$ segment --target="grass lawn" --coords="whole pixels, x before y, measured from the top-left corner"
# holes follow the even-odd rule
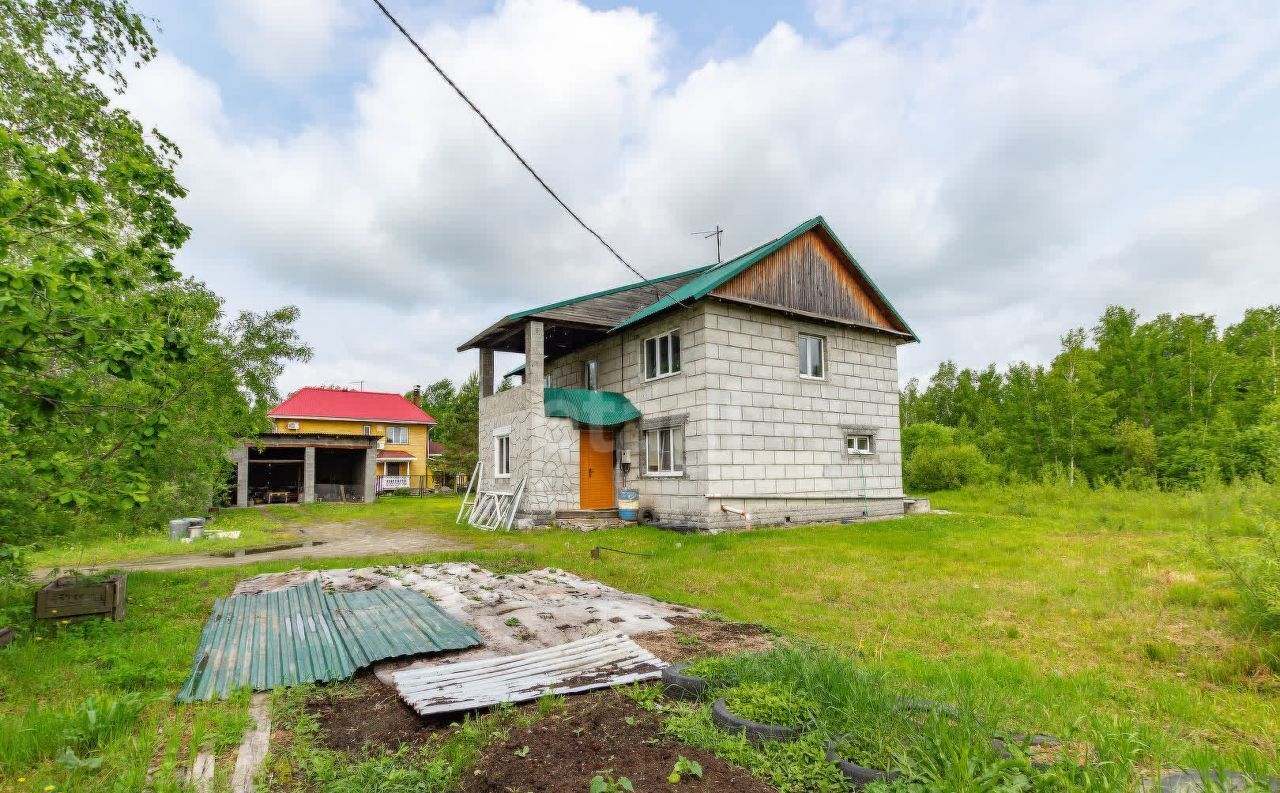
[[[147,534],[132,536],[63,537],[54,539],[31,553],[29,559],[31,567],[70,569],[84,566],[218,550],[231,550],[276,544],[297,538],[297,524],[308,519],[289,507],[272,507],[265,510],[251,509],[220,513],[206,525],[208,530],[240,530],[240,537],[235,539],[202,539],[192,543],[174,542],[168,539],[166,526]]]
[[[730,618],[766,624],[788,636],[835,647],[910,694],[970,705],[1008,725],[1065,736],[1099,722],[1132,736],[1138,766],[1211,765],[1280,770],[1276,737],[1280,732],[1280,662],[1275,638],[1253,634],[1238,615],[1236,595],[1197,537],[1210,523],[1247,543],[1252,509],[1277,507],[1274,489],[1179,495],[1025,489],[937,494],[933,504],[958,513],[850,526],[797,527],[712,536],[680,535],[644,527],[589,533],[557,530],[488,534],[452,524],[457,498],[389,499],[370,506],[315,505],[291,510],[293,522],[354,520],[467,540],[477,550],[420,559],[470,559],[491,567],[552,565],[632,591],[717,611]],[[175,707],[170,699],[183,679],[213,598],[227,594],[238,577],[295,565],[281,561],[243,568],[130,575],[130,617],[124,622],[26,634],[0,656],[0,789],[126,789],[150,767],[177,768],[202,742],[221,749],[243,721],[243,703]],[[141,725],[80,742],[79,755],[104,757],[103,769],[74,772],[55,762],[67,724],[89,696],[116,699],[136,691],[147,699]],[[223,529],[258,520],[253,510],[225,515]],[[596,544],[646,555],[589,554]],[[374,560],[322,560],[325,568],[370,563]]]

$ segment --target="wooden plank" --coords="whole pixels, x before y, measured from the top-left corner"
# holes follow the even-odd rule
[[[907,329],[899,326],[870,285],[829,241],[816,231],[809,231],[712,292],[715,296],[770,308],[787,310],[804,315],[840,321],[906,335]]]

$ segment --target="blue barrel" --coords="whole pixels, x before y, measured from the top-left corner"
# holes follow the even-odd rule
[[[618,508],[620,519],[624,520],[633,521],[637,519],[639,507],[639,495],[638,490],[632,489],[623,489],[619,491]]]

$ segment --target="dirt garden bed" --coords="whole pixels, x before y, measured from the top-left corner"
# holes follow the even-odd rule
[[[365,748],[394,752],[402,745],[420,746],[436,735],[449,733],[456,718],[424,719],[401,701],[394,690],[383,685],[373,675],[365,674],[346,685],[333,688],[306,705],[306,709],[319,724],[318,743],[325,748],[355,754]]]
[[[636,635],[632,637],[635,642],[669,663],[677,663],[695,660],[710,656],[729,655],[745,652],[759,652],[771,649],[774,645],[774,635],[761,626],[750,624],[720,621],[700,616],[688,615],[667,617],[667,621],[673,625],[673,629]]]
[[[540,719],[527,728],[512,730],[506,740],[483,749],[473,772],[465,774],[460,788],[467,793],[489,793],[515,790],[532,793],[583,793],[597,772],[612,769],[613,775],[628,777],[637,792],[675,789],[666,781],[680,756],[699,763],[704,774],[701,779],[686,775],[677,788],[682,791],[739,791],[743,793],[759,793],[775,790],[745,770],[729,764],[707,752],[684,745],[662,734],[663,713],[644,710],[620,692],[608,690],[568,698],[565,708]]]

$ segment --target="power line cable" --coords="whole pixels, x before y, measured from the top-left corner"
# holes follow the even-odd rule
[[[671,297],[670,293],[662,290],[622,257],[615,248],[590,226],[556,193],[468,96],[448,75],[389,10],[381,0],[371,0],[381,12],[454,91],[478,116],[507,149],[538,183],[579,225],[594,237],[625,267],[643,282],[665,297]],[[674,301],[683,305],[682,301]]]

